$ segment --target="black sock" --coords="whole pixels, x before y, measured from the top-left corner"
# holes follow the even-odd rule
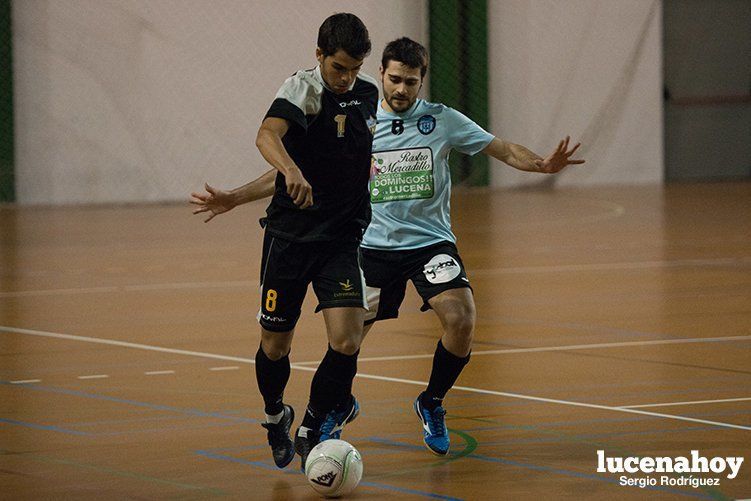
[[[311,428],[317,427],[328,412],[339,406],[349,403],[351,396],[353,379],[357,371],[357,359],[359,351],[352,355],[345,355],[334,350],[329,346],[328,350],[317,370],[311,384],[310,402],[302,425]]]
[[[306,409],[306,412],[301,423],[301,426],[307,428],[317,430],[322,423],[327,413],[322,413],[315,410],[311,408],[310,403]]]
[[[266,355],[260,346],[255,357],[255,366],[258,386],[263,398],[265,406],[265,414],[274,415],[278,414],[284,410],[283,403],[283,393],[290,376],[290,363],[288,354],[276,361],[272,361]]]
[[[421,399],[422,405],[427,409],[432,410],[441,405],[444,397],[448,391],[454,384],[464,367],[468,362],[470,358],[470,353],[465,357],[458,357],[446,350],[440,339],[433,358],[432,370],[428,386]]]

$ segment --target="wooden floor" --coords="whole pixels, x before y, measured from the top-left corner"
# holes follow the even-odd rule
[[[453,452],[446,458],[431,456],[421,443],[421,428],[410,406],[429,376],[431,357],[441,328],[432,313],[420,313],[418,296],[410,289],[399,319],[377,324],[363,344],[355,390],[364,411],[343,435],[361,451],[366,470],[353,499],[609,499],[750,498],[751,486],[751,183],[716,183],[660,187],[458,192],[453,201],[454,225],[475,292],[479,317],[472,359],[446,401]],[[259,421],[263,412],[251,363],[258,345],[258,274],[262,233],[257,223],[265,205],[257,202],[204,224],[184,206],[0,209],[0,499],[316,499],[294,463],[284,471],[274,469]],[[710,474],[721,481],[717,487],[653,486],[644,489],[619,485],[619,474],[597,472],[597,450],[612,456],[689,456],[692,449],[707,457],[745,456],[739,475]],[[293,371],[285,398],[302,414],[313,369],[325,350],[323,321],[308,298],[292,353]]]

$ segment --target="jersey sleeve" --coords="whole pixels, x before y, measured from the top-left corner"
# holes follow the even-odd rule
[[[299,73],[287,79],[280,88],[276,95],[274,100],[265,117],[272,117],[281,118],[301,127],[303,130],[307,130],[307,115],[315,115],[319,113],[321,108],[321,92],[312,81]]]
[[[494,135],[490,134],[462,113],[451,108],[445,110],[449,122],[448,126],[449,142],[453,148],[461,152],[469,155],[473,155],[481,151],[494,139]]]

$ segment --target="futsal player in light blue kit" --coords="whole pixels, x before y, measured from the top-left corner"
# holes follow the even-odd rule
[[[579,143],[569,150],[569,138],[560,141],[556,149],[544,159],[520,145],[507,142],[487,132],[463,114],[442,104],[430,103],[417,97],[427,70],[427,51],[422,45],[406,37],[389,43],[383,51],[381,77],[384,97],[379,106],[373,148],[370,185],[372,220],[365,233],[361,246],[369,312],[366,313],[366,333],[375,321],[396,318],[405,294],[407,280],[411,281],[424,301],[422,310],[434,310],[444,329],[437,344],[428,386],[415,400],[414,408],[422,423],[424,444],[436,455],[447,455],[449,448],[449,438],[445,424],[444,398],[469,360],[476,315],[470,282],[456,247],[456,239],[450,226],[450,171],[447,158],[453,149],[471,155],[482,152],[520,170],[543,173],[557,173],[568,165],[585,163],[571,158]],[[193,213],[210,212],[208,220],[241,204],[272,195],[275,172],[269,172],[253,182],[231,191],[216,190],[207,185],[207,194],[193,194],[193,203],[200,206]]]

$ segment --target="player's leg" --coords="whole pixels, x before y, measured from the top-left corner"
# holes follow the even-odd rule
[[[351,394],[352,384],[357,368],[357,358],[362,337],[365,310],[364,281],[359,262],[359,253],[356,242],[344,243],[340,242],[329,246],[326,257],[313,280],[313,287],[319,301],[317,311],[323,310],[329,345],[326,353],[318,367],[311,383],[310,399],[302,423],[295,436],[295,449],[301,457],[303,469],[309,451],[321,440],[338,437],[344,425],[356,418],[359,408],[357,402]]]
[[[440,320],[443,328],[443,334],[436,347],[431,373],[427,389],[417,397],[414,407],[423,424],[423,437],[426,445],[434,454],[443,455],[448,453],[450,443],[445,424],[445,411],[442,400],[453,385],[468,362],[475,322],[475,307],[471,289],[462,262],[454,245],[447,242],[426,249],[415,254],[422,254],[421,259],[423,263],[419,272],[413,275],[413,282],[425,302],[423,310],[434,309]]]
[[[294,447],[289,433],[294,419],[294,409],[283,402],[283,396],[290,374],[289,354],[294,334],[294,328],[299,316],[307,285],[303,278],[298,279],[295,273],[289,274],[288,264],[290,253],[294,253],[294,246],[287,242],[281,242],[267,235],[264,241],[264,253],[262,261],[261,290],[261,306],[257,316],[261,329],[261,342],[255,358],[255,367],[258,387],[264,401],[265,422],[261,425],[267,430],[268,440],[276,466],[281,468],[289,464],[294,457]],[[280,268],[284,269],[284,273],[280,273]]]
[[[352,395],[352,384],[357,368],[357,360],[362,334],[364,310],[360,307],[343,307],[339,308],[327,308],[323,310],[328,336],[329,345],[326,353],[318,367],[311,383],[310,399],[301,428],[305,435],[310,430],[317,430],[321,432],[320,440],[337,437],[345,423],[354,419],[359,408],[356,400]]]
[[[366,284],[366,299],[367,309],[364,313],[364,323],[361,344],[371,329],[377,321],[397,318],[401,304],[405,296],[407,277],[401,266],[401,254],[397,251],[381,251],[361,248],[361,263]],[[356,414],[346,422],[351,422],[357,414]],[[333,434],[333,438],[339,438],[339,434]],[[357,402],[353,395],[352,400]]]
[[[341,308],[328,308],[323,310],[328,335],[329,347],[321,365],[327,364],[316,376],[321,376],[321,380],[311,386],[311,404],[321,408],[342,411],[356,406],[356,400],[351,396],[353,380],[357,370],[357,360],[363,336],[364,309],[360,307],[343,307]]]
[[[423,401],[427,407],[436,407],[442,405],[443,399],[448,391],[453,385],[469,359],[476,317],[475,306],[471,289],[465,287],[445,291],[430,299],[429,304],[440,319],[444,332],[437,346],[433,361],[433,366],[428,386],[423,396]]]
[[[399,309],[405,295],[407,278],[400,266],[400,253],[391,251],[378,251],[366,249],[361,249],[361,264],[366,284],[365,293],[367,308],[363,315],[364,323],[360,345],[377,320],[397,318]],[[342,415],[346,416],[346,420],[339,418],[329,437],[339,439],[343,425],[349,423],[355,419],[359,413],[359,405],[353,394],[350,399],[339,404],[335,410]],[[329,332],[343,332],[331,322]],[[348,389],[351,393],[351,382]]]
[[[294,418],[294,410],[290,405],[284,404],[283,399],[284,390],[289,379],[290,373],[289,354],[294,331],[282,332],[276,332],[268,331],[261,328],[261,343],[255,357],[255,368],[258,387],[264,401],[265,422],[261,424],[267,431],[267,437],[275,463],[280,468],[287,466],[294,457],[294,447],[290,437],[290,431]]]
[[[266,415],[266,423],[277,424],[284,414],[283,393],[290,376],[290,367],[289,356],[294,330],[285,332],[274,332],[261,328],[261,342],[255,357],[255,367],[258,385],[264,401],[264,411]]]

